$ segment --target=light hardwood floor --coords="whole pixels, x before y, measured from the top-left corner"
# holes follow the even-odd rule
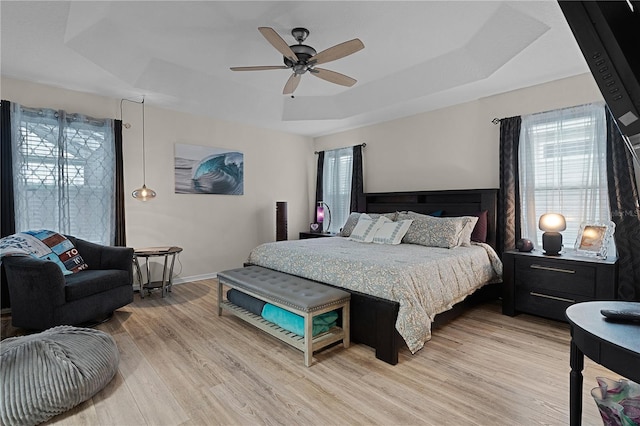
[[[163,299],[156,293],[142,300],[137,293],[132,304],[118,311],[110,321],[96,327],[113,335],[119,347],[121,359],[118,373],[109,385],[90,400],[51,420],[48,424],[67,425],[186,425],[242,424],[335,425],[341,424],[516,425],[568,425],[569,325],[526,315],[513,318],[501,315],[499,302],[479,306],[435,331],[433,339],[415,355],[404,349],[398,365],[392,366],[375,359],[373,349],[354,343],[348,350],[338,346],[317,354],[312,368],[304,367],[302,353],[227,314],[216,315],[216,280],[205,280],[173,286],[173,292]],[[595,376],[620,377],[585,358],[583,425],[598,425],[602,423],[589,391],[596,386]]]

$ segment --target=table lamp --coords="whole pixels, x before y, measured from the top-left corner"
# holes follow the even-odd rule
[[[321,227],[320,231],[323,232],[329,232],[324,230],[323,226],[324,218],[324,208],[326,207],[328,215],[327,231],[329,227],[331,222],[331,213],[329,208],[327,204],[320,200],[317,204],[316,215],[316,219],[318,223],[319,223]]]
[[[539,229],[543,231],[542,239],[542,243],[545,255],[557,256],[562,248],[562,234],[559,232],[566,230],[566,222],[563,215],[556,213],[545,213],[539,219]]]

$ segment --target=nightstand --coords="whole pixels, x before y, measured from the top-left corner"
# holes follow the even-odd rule
[[[317,233],[311,232],[300,232],[299,235],[299,239],[319,238],[330,237],[334,237],[340,235],[337,233],[325,233],[315,232]]]
[[[615,300],[617,296],[617,257],[609,257],[604,260],[576,255],[574,250],[568,250],[557,256],[547,256],[538,251],[528,252],[508,251],[503,254],[503,314],[513,316],[522,312],[565,321],[565,309],[574,303],[595,300]]]

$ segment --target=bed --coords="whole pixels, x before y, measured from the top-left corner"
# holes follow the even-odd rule
[[[430,339],[432,323],[437,323],[439,319],[453,316],[471,299],[497,298],[502,265],[494,250],[496,239],[496,207],[497,189],[471,190],[403,192],[365,194],[364,210],[368,213],[386,213],[400,211],[409,211],[425,214],[441,211],[447,216],[465,216],[486,210],[487,235],[484,243],[473,243],[469,246],[450,249],[411,244],[390,245],[361,243],[338,237],[267,243],[256,247],[249,256],[249,263],[314,280],[346,290],[351,293],[351,340],[373,347],[378,358],[391,364],[398,363],[398,351],[405,343],[413,354]]]

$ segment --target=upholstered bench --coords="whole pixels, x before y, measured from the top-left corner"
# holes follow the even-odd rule
[[[346,349],[350,346],[349,314],[350,293],[313,281],[258,266],[253,266],[224,271],[217,274],[219,283],[218,290],[218,316],[224,310],[237,316],[253,325],[303,352],[305,365],[311,366],[313,352],[332,344],[341,341]],[[304,337],[290,332],[232,303],[226,299],[223,290],[224,286],[235,289],[261,300],[303,317],[304,321]],[[312,334],[313,319],[318,315],[338,309],[342,309],[342,326],[332,328],[327,332],[314,336]]]

